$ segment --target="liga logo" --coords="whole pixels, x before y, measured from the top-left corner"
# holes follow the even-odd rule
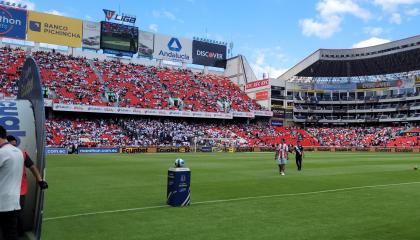
[[[16,28],[24,27],[24,24],[21,19],[15,18],[13,13],[20,10],[18,10],[6,8],[0,6],[0,36],[6,36]]]
[[[106,18],[109,22],[111,20],[115,13],[115,11],[104,9],[103,10]]]

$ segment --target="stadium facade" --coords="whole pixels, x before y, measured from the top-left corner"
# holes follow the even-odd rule
[[[286,124],[312,125],[321,124],[344,125],[420,122],[420,35],[371,47],[352,49],[320,49],[307,57],[279,77],[276,82],[271,88],[271,108],[277,121],[282,121]]]

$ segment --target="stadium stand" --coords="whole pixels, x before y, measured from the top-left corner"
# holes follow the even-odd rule
[[[379,95],[370,95],[365,92],[354,91],[325,93],[311,93],[303,90],[284,97],[293,103],[292,121],[300,127],[281,127],[271,126],[267,120],[250,122],[230,120],[215,122],[197,119],[189,120],[178,118],[107,117],[102,115],[96,119],[56,114],[47,120],[47,145],[53,147],[90,146],[191,146],[197,137],[197,144],[214,146],[221,143],[226,145],[259,147],[274,146],[284,138],[288,144],[295,144],[299,139],[306,146],[361,147],[419,147],[418,131],[408,135],[409,127],[417,124],[384,125],[395,121],[415,121],[420,115],[419,91],[413,87],[396,91],[389,91]],[[47,97],[56,103],[172,110],[212,112],[249,112],[255,110],[266,110],[228,79],[220,75],[197,73],[187,69],[176,69],[164,67],[149,66],[112,60],[89,59],[82,57],[77,57],[53,51],[39,51],[27,52],[20,48],[5,48],[0,49],[0,71],[1,92],[4,97],[14,97],[16,93],[16,83],[26,54],[32,54],[39,65],[44,86],[48,91]],[[335,126],[336,122],[351,126]],[[398,75],[397,78],[408,78],[408,75]],[[214,139],[227,139],[218,142]]]
[[[25,59],[25,52],[20,48],[15,48],[13,49],[4,47],[0,49],[0,92],[6,97],[12,97],[16,96],[17,89],[16,82],[20,75],[20,69]]]
[[[73,145],[83,146],[191,146],[194,142],[196,136],[198,145],[206,145],[215,146],[217,139],[224,139],[225,144],[229,146],[273,146],[277,144],[284,138],[288,144],[296,144],[296,140],[301,140],[304,146],[318,145],[318,143],[305,132],[301,129],[293,127],[280,127],[272,128],[267,122],[249,123],[223,123],[188,121],[180,119],[146,118],[122,118],[114,119],[110,118],[94,119],[80,119],[59,118],[47,120],[46,126],[47,132],[47,146],[54,147],[69,147]]]
[[[37,51],[32,53],[39,65],[44,86],[48,88],[49,96],[56,103],[78,104],[102,106],[136,107],[141,108],[212,112],[227,112],[232,111],[248,112],[252,110],[264,110],[261,106],[251,99],[234,84],[224,77],[212,75],[195,75],[189,70],[161,68],[136,64],[128,64],[116,61],[93,61],[80,57],[74,57],[57,52]],[[4,70],[1,75],[2,91],[9,96],[15,96],[14,84],[18,75],[18,66],[22,65],[26,53],[20,49],[3,48],[0,54]],[[116,96],[110,100],[109,95]],[[96,73],[94,68],[98,69]]]
[[[359,147],[382,146],[405,146],[404,142],[402,135],[406,129],[406,127],[313,127],[306,129],[310,134],[317,139],[322,146],[344,146]]]

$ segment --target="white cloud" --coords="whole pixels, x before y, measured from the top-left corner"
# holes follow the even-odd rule
[[[308,36],[316,36],[322,39],[330,38],[333,34],[340,31],[341,30],[340,25],[342,20],[341,17],[335,16],[333,16],[328,19],[324,19],[321,21],[317,21],[313,19],[301,19],[299,22],[300,26],[302,27],[302,31],[303,35]]]
[[[332,35],[341,30],[340,26],[342,22],[344,15],[349,14],[356,17],[366,21],[372,18],[371,13],[367,10],[361,7],[356,3],[352,0],[322,0],[317,3],[316,11],[318,11],[318,15],[316,19],[312,18],[308,18],[299,20],[299,24],[302,28],[302,33],[306,36],[316,36],[323,39],[331,37]]]
[[[256,55],[255,60],[256,61],[250,64],[258,80],[262,78],[264,73],[268,73],[271,78],[276,78],[288,70],[284,68],[272,66],[271,66],[265,62],[267,58],[278,57],[278,55],[282,55],[283,57],[283,62],[285,58],[285,55],[278,52],[278,48],[273,49],[255,49],[254,51],[254,55]],[[269,62],[277,62],[275,61],[271,61],[271,58]]]
[[[165,10],[160,11],[154,10],[152,12],[152,16],[156,18],[165,18],[171,21],[176,21],[180,23],[184,23],[184,20],[180,19],[173,13],[169,11]]]
[[[397,11],[399,6],[402,5],[410,5],[418,3],[420,3],[420,0],[374,0],[374,4],[377,5],[381,6],[383,10],[390,12],[393,12]]]
[[[407,9],[408,8],[412,5],[419,3],[420,3],[420,0],[373,0],[373,4],[381,7],[386,13],[390,14],[389,22],[392,23],[397,24],[401,24],[402,20],[402,18],[400,12],[400,7],[402,6]],[[415,9],[406,10],[406,15],[411,16],[416,16],[419,14],[419,10],[417,8],[413,8]]]
[[[402,21],[401,16],[399,13],[392,13],[390,19],[389,18],[390,23],[401,24]]]
[[[368,34],[372,36],[377,36],[383,33],[384,31],[384,29],[380,27],[365,27],[364,29],[363,27],[363,31],[367,34]]]
[[[53,14],[54,15],[65,16],[66,14],[57,10],[48,10],[50,11],[45,11],[45,13]]]
[[[418,8],[414,8],[412,9],[406,10],[405,13],[406,15],[414,17],[419,15],[420,14],[420,10]]]
[[[390,40],[386,39],[376,38],[378,37],[373,37],[368,39],[357,43],[352,46],[352,48],[360,48],[373,46],[382,44],[390,42]]]
[[[317,4],[317,11],[320,13],[321,17],[335,16],[341,14],[347,14],[347,13],[355,16],[364,20],[368,20],[372,17],[371,16],[370,12],[367,10],[362,8],[352,0],[323,0]]]
[[[5,2],[15,3],[16,5],[21,4],[21,6],[25,6],[26,5],[28,10],[34,10],[35,8],[35,3],[31,1],[25,0],[9,0]]]
[[[153,31],[154,32],[158,32],[158,25],[156,24],[150,24],[149,27],[149,29]]]

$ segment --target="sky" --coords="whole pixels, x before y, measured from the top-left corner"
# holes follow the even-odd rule
[[[10,2],[23,3],[27,5],[29,9],[93,21],[104,21],[104,14],[102,9],[110,9],[137,16],[136,25],[142,30],[188,38],[199,37],[228,42],[233,42],[233,51],[234,55],[240,54],[245,56],[259,79],[267,72],[271,78],[277,77],[319,48],[348,48],[370,46],[404,38],[420,34],[420,0],[297,0],[293,1],[277,0],[133,0],[83,0],[62,1],[52,0],[9,0]]]

